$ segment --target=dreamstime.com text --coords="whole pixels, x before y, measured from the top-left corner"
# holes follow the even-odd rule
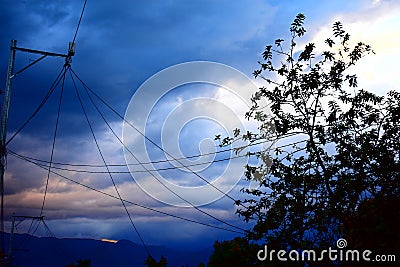
[[[327,249],[321,251],[309,250],[304,250],[300,251],[294,250],[287,251],[283,250],[269,250],[266,244],[263,249],[259,250],[257,254],[258,261],[276,261],[274,260],[282,261],[305,262],[329,260],[334,261],[338,261],[343,262],[348,261],[361,262],[359,261],[374,262],[396,262],[396,255],[373,255],[373,252],[370,250],[364,250],[362,251],[358,250],[344,249],[347,245],[347,240],[341,238],[336,241],[337,248],[330,247]]]

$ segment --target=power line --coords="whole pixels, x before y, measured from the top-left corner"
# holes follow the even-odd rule
[[[117,194],[125,210],[130,221],[142,244],[146,250],[149,256],[150,255],[151,255],[150,251],[133,221],[131,216],[120,194],[113,177],[109,170],[109,168],[107,164],[103,154],[100,148],[95,134],[93,130],[92,126],[85,109],[74,79],[72,77],[72,81],[75,89],[76,95],[78,99],[83,112],[89,127],[93,138],[95,142],[96,146],[104,164],[107,169],[110,178]]]
[[[63,74],[66,70],[64,65],[61,70],[47,92],[38,106],[34,111],[20,127],[9,139],[6,143],[7,146],[26,126],[36,115],[41,109],[45,104],[60,82]]]
[[[109,167],[119,167],[138,166],[142,164],[145,165],[153,165],[161,163],[167,163],[174,162],[173,160],[165,159],[166,160],[161,160],[145,162],[137,163],[113,164],[108,164]],[[77,164],[61,162],[52,162],[53,166],[56,165],[75,167],[103,168],[106,166],[99,164]],[[176,159],[181,159],[196,158],[209,155],[214,155],[220,153],[232,151],[235,149],[233,148],[226,149],[214,152],[205,153],[178,158]],[[211,161],[207,161],[200,163],[189,164],[185,166],[194,166],[223,161],[240,157],[249,156],[246,154],[240,155],[232,157],[216,160]],[[23,155],[20,155],[38,162],[49,163],[49,161],[47,160],[40,159]],[[263,141],[255,143],[249,144],[248,147],[259,145],[271,141]],[[172,169],[182,168],[174,166],[170,168]],[[157,170],[159,169],[154,169]]]
[[[170,163],[176,161],[174,160],[164,159],[166,160],[159,160],[146,162],[136,163],[114,164],[108,164],[109,167],[123,167],[145,165],[152,165],[162,163]],[[79,164],[60,162],[54,162],[53,160],[52,165],[57,165],[75,167],[103,168],[106,166],[103,164]],[[238,148],[229,148],[221,150],[215,152],[203,153],[179,158],[175,158],[178,160],[192,158],[196,158],[204,156],[210,155],[232,151]],[[274,140],[269,140],[265,139],[258,142],[254,142],[247,145],[247,147],[250,147],[264,144],[269,142],[273,143],[282,138],[287,138],[297,134],[297,133],[291,133],[284,136],[279,136]],[[243,155],[221,159],[219,160],[207,161],[200,163],[191,164],[185,165],[188,167],[201,165],[233,159],[239,157],[250,156],[247,154]],[[17,153],[14,150],[14,153],[32,160],[35,161],[49,164],[49,161],[47,160],[31,157]],[[302,140],[298,142],[296,142],[274,147],[277,149],[285,147],[294,145],[306,141]],[[183,167],[178,167],[174,166],[166,169],[177,169]],[[154,169],[154,171],[161,170],[166,170],[164,169]],[[142,172],[140,171],[132,171],[135,172]],[[8,149],[9,152],[13,150]],[[71,171],[77,171],[76,169]],[[95,171],[90,173],[96,173]],[[62,170],[64,169],[58,168]],[[271,148],[271,146],[268,147]]]
[[[44,235],[51,238],[56,238],[55,234],[51,230],[44,218],[44,216],[37,217],[31,216],[18,216],[14,215],[13,220],[15,221],[14,228],[15,232],[11,234],[16,235],[17,229],[26,219],[30,219],[31,221],[29,228],[25,233],[22,238],[14,240],[10,243],[10,247],[12,252],[9,251],[9,259],[11,260],[16,257],[16,252],[21,251],[27,251],[30,249],[24,249],[25,244],[34,237],[35,233],[39,230],[40,225],[43,224]],[[63,256],[66,261],[70,261],[72,259],[72,255],[67,255],[71,253],[63,253]],[[55,242],[54,245],[58,250],[63,251],[64,248],[61,247],[59,242]],[[43,234],[39,234],[39,236],[43,236]],[[15,220],[18,219],[18,221]]]
[[[204,214],[220,222],[232,227],[240,230],[245,231],[245,230],[241,228],[229,223],[222,220],[212,215],[201,209],[189,201],[178,194],[170,188],[163,183],[159,178],[157,178],[155,174],[146,168],[132,152],[123,142],[114,131],[105,118],[93,100],[93,99],[90,95],[86,87],[84,87],[89,98],[97,111],[101,117],[113,134],[122,145],[134,158],[145,170],[148,173],[164,187],[170,192],[177,197],[183,201],[187,203],[195,209]],[[70,73],[74,84],[75,86],[75,83],[71,72]],[[109,171],[108,167],[107,166],[107,171]]]
[[[77,172],[90,173],[106,173],[101,171],[90,171],[57,167],[55,165],[74,167],[104,168],[106,165],[98,164],[78,164],[59,162],[54,162],[53,160],[52,164],[53,168],[61,170]],[[172,160],[165,159],[167,160],[162,160],[146,162],[137,163],[119,164],[108,164],[109,167],[124,167],[146,165],[152,165],[160,163],[164,163],[173,162]],[[225,161],[237,158],[251,156],[248,154],[244,154],[226,158],[215,160],[196,163],[185,165],[186,167],[190,167],[197,166],[214,163]],[[7,149],[8,152],[11,152],[19,156],[38,162],[43,166],[47,167],[50,161],[24,155],[16,152],[10,149]],[[195,155],[180,158],[178,159],[183,159],[199,157],[206,155],[217,154],[217,153],[226,152],[234,150],[233,148],[229,148],[224,150],[213,152]],[[183,167],[172,166],[174,167],[157,168],[153,169],[149,169],[149,171],[163,171],[168,170],[179,169]],[[110,173],[117,173],[121,174],[128,173],[147,172],[142,170],[133,170],[129,171],[113,171]],[[307,140],[303,140],[291,143],[275,147],[275,149],[284,148],[282,147],[292,146],[299,143],[305,142]],[[269,142],[275,142],[268,140],[258,142],[249,144],[248,147],[254,146]]]
[[[78,164],[63,163],[56,162],[52,162],[52,168],[60,170],[81,173],[100,174],[109,173],[106,171],[95,171],[76,169],[66,168],[54,166],[57,165],[75,167],[82,167],[103,168],[106,166],[102,165]],[[171,167],[159,168],[143,170],[116,171],[110,171],[111,173],[116,174],[129,174],[133,173],[154,172],[170,170],[179,169],[182,167],[173,166]],[[8,148],[8,152],[22,158],[28,159],[37,162],[37,164],[47,168],[51,162],[23,155],[12,150]],[[238,158],[250,156],[246,154],[244,155],[239,155],[231,157],[216,160],[197,163],[185,165],[187,167],[200,166],[202,165],[216,163]],[[162,162],[169,162],[169,159],[164,161],[159,161],[142,163],[120,164],[108,164],[108,167],[123,167],[143,165],[152,164]],[[307,140],[301,140],[296,142],[276,147],[277,149],[305,142]]]
[[[65,71],[66,73],[65,65],[64,67],[51,87],[39,106],[23,125],[15,134],[9,141],[9,142],[18,134],[22,131],[22,130],[38,112],[44,105],[60,82],[62,79],[63,83],[63,87],[64,89]],[[219,227],[217,226],[210,225],[192,220],[169,214],[154,210],[154,211],[177,218],[188,221],[216,228],[238,233],[242,233],[244,232],[239,232],[237,231]],[[47,166],[39,166],[39,165],[35,163],[37,165],[42,168],[44,167],[53,174],[52,168],[54,168],[54,163],[51,157],[51,161],[46,161],[50,164]],[[104,166],[108,166],[105,162]],[[26,160],[26,158],[20,158]],[[34,233],[36,230],[38,229],[34,229]],[[49,182],[47,181],[46,185]],[[58,116],[56,117],[59,117],[59,113]],[[46,189],[45,194],[47,191]],[[37,225],[36,227],[33,228],[37,228]],[[231,149],[227,150],[228,151]]]
[[[179,163],[182,167],[186,169],[193,174],[198,177],[216,190],[236,203],[237,203],[237,200],[235,199],[225,192],[224,192],[208,181],[200,175],[188,167],[187,167],[180,161],[175,157],[163,149],[163,148],[148,137],[146,136],[130,122],[127,120],[121,115],[104,100],[90,88],[87,84],[82,81],[72,68],[70,68],[70,70],[81,83],[82,83],[83,87],[90,91],[97,98],[112,111],[119,117],[123,120],[131,127],[156,147],[169,156],[175,161]]]
[[[60,93],[58,108],[54,132],[50,159],[50,164],[49,162],[47,177],[46,182],[44,195],[39,218],[43,215],[43,212],[45,204],[50,176],[50,172],[52,165],[56,140],[58,128],[62,102],[64,89],[65,81],[66,68],[63,69],[65,70],[63,74],[62,85]]]
[[[172,170],[182,168],[180,167],[173,166],[171,167],[159,168],[143,170],[118,171],[110,171],[111,173],[116,174],[127,174],[134,173],[153,172],[157,172],[161,171]],[[108,171],[96,171],[77,169],[66,168],[54,166],[55,165],[56,165],[53,161],[52,166],[52,168],[60,170],[73,172],[84,173],[99,174],[108,173]],[[189,167],[205,165],[208,164],[221,162],[243,157],[247,157],[247,155],[237,155],[239,156],[230,157],[217,160],[203,162],[185,165],[185,166]],[[48,167],[50,162],[46,161],[39,160],[31,157],[27,157],[11,150],[8,150],[8,151],[31,160],[38,162],[41,166]],[[108,165],[108,167],[128,167],[128,165]],[[94,166],[97,167],[101,167],[106,168],[104,167],[106,166],[103,165],[99,166]],[[139,162],[138,164],[134,164],[136,165],[140,165]],[[145,163],[142,164],[145,165]]]
[[[164,159],[166,160],[159,160],[146,162],[136,163],[114,164],[108,164],[109,167],[117,167],[138,166],[142,164],[147,165],[152,165],[162,163],[167,163],[174,162],[174,160]],[[52,162],[53,166],[56,165],[75,167],[81,167],[100,168],[104,168],[105,166],[101,164],[79,164],[60,162]],[[179,158],[176,159],[185,159],[196,158],[209,155],[213,155],[221,153],[228,152],[235,150],[235,148],[229,148],[213,152],[197,154]],[[202,163],[190,164],[185,166],[192,166],[203,165],[208,163],[212,163],[226,160],[233,159],[237,157],[241,157],[248,156],[246,153],[245,155],[241,155],[233,157],[226,158],[221,160],[206,161]],[[264,140],[262,141],[248,144],[247,147],[250,147],[263,144],[272,141],[268,140]],[[49,161],[47,160],[40,159],[23,155],[20,155],[28,158],[38,162],[49,163]],[[182,168],[180,167],[170,167],[173,168]]]
[[[87,1],[88,0],[85,0],[84,3],[81,13],[78,23],[74,36],[72,43],[76,43],[75,42],[77,35],[81,22],[85,9]]]
[[[243,234],[245,233],[235,230],[217,226],[201,222],[186,218],[176,215],[162,211],[136,203],[128,200],[121,199],[126,203],[145,209],[154,212],[174,218],[201,225],[209,227],[234,233]],[[51,170],[51,174],[52,173],[63,179],[83,187],[90,190],[101,194],[108,197],[115,199],[120,200],[119,198],[115,196],[85,184],[68,177],[55,171]],[[30,163],[42,169],[47,170],[47,168],[27,158],[21,157],[17,154],[10,152],[10,156],[11,155],[19,159]]]
[[[20,129],[15,135],[16,136],[24,127],[36,114],[45,103],[52,92],[59,83],[62,80],[58,79],[55,79],[59,81],[57,81],[53,89],[49,91],[48,95],[46,97],[39,107],[37,109],[31,116],[24,124]],[[47,166],[50,172],[54,173],[53,172],[51,169],[53,164],[52,157],[49,163],[49,166]],[[63,81],[63,87],[64,89],[65,70],[66,69],[62,69],[64,70]],[[108,169],[109,165],[108,166],[106,162],[104,162],[104,166]],[[86,87],[85,88],[85,90],[89,89],[92,93],[94,93],[90,88]],[[53,139],[53,149],[54,151],[54,144],[55,136]],[[182,164],[182,167],[188,167],[190,166],[186,166],[181,163],[179,164]],[[77,75],[76,77],[82,82]],[[120,199],[123,204],[123,201],[121,197]],[[175,161],[177,161],[177,158],[174,158]],[[225,150],[228,151],[232,149],[230,149]],[[240,230],[244,231],[246,230],[242,229]],[[190,171],[194,173],[194,172],[189,169]],[[83,83],[84,87],[86,85]],[[93,130],[91,126],[90,129]],[[232,225],[230,225],[233,227],[236,227]],[[81,104],[83,103],[80,100]],[[110,174],[110,171],[107,172]],[[105,101],[101,99],[103,102]],[[116,114],[120,116],[118,113]],[[57,120],[58,122],[58,118],[57,116]],[[93,131],[92,132],[92,134],[94,134]],[[46,187],[47,189],[47,185],[46,183]],[[87,116],[85,117],[88,119]],[[13,136],[11,139],[14,138]],[[220,219],[215,218],[218,220]],[[113,110],[114,112],[116,111],[114,110]],[[217,154],[219,152],[218,150]],[[75,72],[74,74],[76,75]],[[90,96],[89,93],[88,95]],[[61,106],[61,101],[60,104]],[[89,123],[90,125],[90,123],[88,120]],[[10,139],[9,142],[11,141]],[[42,167],[44,166],[39,166]],[[149,171],[151,170],[146,170]],[[48,184],[48,179],[47,182]],[[46,191],[45,194],[47,191],[46,189]],[[219,221],[222,222],[224,221]],[[87,115],[86,113],[85,115]],[[97,141],[96,139],[95,141]],[[53,151],[51,152],[53,153]],[[60,106],[59,107],[60,109]],[[59,117],[59,114],[58,115]],[[56,126],[57,128],[57,125]],[[56,134],[56,131],[55,132]],[[154,145],[154,142],[153,143]],[[101,154],[101,151],[100,152]],[[43,208],[42,209],[43,211]]]
[[[49,236],[54,238],[55,236],[55,235],[50,229],[47,224],[43,219],[42,221],[44,225],[45,229],[46,232]]]

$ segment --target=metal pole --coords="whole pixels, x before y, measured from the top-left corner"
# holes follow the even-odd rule
[[[18,47],[16,46],[17,42],[16,40],[11,40],[10,50],[10,54],[8,64],[6,84],[4,95],[3,104],[1,112],[0,125],[0,196],[0,240],[0,250],[1,254],[5,255],[5,251],[4,212],[4,177],[6,165],[6,141],[7,143],[6,137],[10,103],[10,99],[12,84],[12,80],[15,75],[20,73],[35,64],[40,61],[47,56],[64,57],[66,62],[65,64],[69,64],[73,55],[74,57],[75,51],[75,43],[71,42],[68,49],[68,54],[63,54],[44,51],[30,49]],[[16,50],[29,53],[39,54],[44,55],[27,66],[23,68],[14,74],[14,68]],[[0,266],[4,266],[4,259],[0,259]],[[13,221],[16,219],[13,217]]]
[[[11,227],[10,238],[8,251],[7,264],[10,267],[12,266],[12,247],[13,239],[15,224],[15,214],[13,214],[12,226]]]
[[[5,251],[4,228],[4,177],[6,161],[6,146],[5,148],[6,140],[6,135],[8,118],[10,102],[10,97],[12,85],[12,77],[14,70],[15,53],[16,53],[15,46],[16,48],[16,40],[12,40],[10,47],[10,54],[8,64],[7,74],[6,85],[4,93],[4,99],[1,116],[0,141],[0,176],[0,192],[1,196],[0,211],[0,220],[1,242],[1,249],[4,254]]]

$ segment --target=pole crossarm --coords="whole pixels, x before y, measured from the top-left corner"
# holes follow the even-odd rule
[[[14,218],[27,219],[43,220],[44,218],[44,216],[21,216],[13,215]]]
[[[29,219],[41,221],[44,223],[44,216],[16,216],[14,213],[10,232],[10,237],[8,251],[8,255],[5,263],[6,263],[7,266],[12,266],[12,259],[13,243],[14,231],[20,223],[22,223],[25,219]],[[16,223],[16,219],[20,220],[18,221],[20,222]]]
[[[24,48],[18,47],[14,47],[15,50],[21,51],[29,53],[39,54],[49,56],[63,57],[66,58],[70,55],[66,54],[56,53],[44,51],[31,49]]]

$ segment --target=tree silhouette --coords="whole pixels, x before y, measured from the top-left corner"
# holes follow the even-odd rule
[[[356,213],[348,218],[343,225],[344,236],[346,237],[348,243],[352,244],[352,248],[356,248],[362,251],[367,249],[373,251],[374,254],[379,255],[395,255],[396,259],[399,259],[400,255],[398,249],[400,242],[400,232],[398,228],[400,224],[400,198],[397,196],[390,196],[388,197],[378,197],[365,200],[360,205]],[[387,267],[389,263],[393,263],[393,266],[398,266],[393,262],[385,262]]]
[[[248,198],[242,201],[237,201],[238,208],[237,213],[246,221],[255,220],[255,225],[248,234],[249,239],[265,241],[273,249],[309,249],[334,245],[337,239],[349,231],[347,222],[363,211],[361,203],[368,203],[368,199],[375,199],[390,206],[389,199],[399,199],[400,171],[399,157],[400,151],[400,94],[392,90],[384,97],[357,88],[357,76],[353,73],[356,63],[367,54],[374,53],[370,46],[360,42],[350,47],[350,36],[339,21],[333,24],[333,36],[325,40],[325,47],[323,51],[317,50],[315,43],[309,43],[300,49],[297,43],[301,43],[306,31],[303,24],[305,18],[304,14],[298,14],[290,27],[290,39],[287,44],[283,39],[277,39],[274,45],[267,45],[263,54],[263,60],[259,62],[260,68],[253,72],[255,77],[262,79],[267,83],[252,96],[252,106],[246,114],[246,118],[255,118],[259,123],[258,131],[243,133],[235,129],[232,136],[220,140],[222,146],[230,145],[237,139],[243,139],[251,144],[268,141],[276,143],[272,150],[253,152],[248,156],[257,156],[262,164],[246,166],[245,173],[247,180],[259,181],[259,187],[255,189],[243,189]],[[264,99],[269,105],[267,110],[261,103]]]
[[[90,267],[91,265],[91,261],[89,260],[79,260],[78,259],[77,264],[70,263],[72,264],[67,265],[67,267]]]
[[[241,238],[237,237],[232,240],[219,242],[217,240],[214,244],[214,251],[209,260],[208,267],[228,266],[235,267],[258,266],[257,257],[256,258],[257,252],[260,248],[260,246],[253,244],[249,244],[248,240]]]
[[[159,262],[158,262],[150,255],[149,254],[147,258],[144,263],[144,264],[149,267],[166,267],[167,265],[167,261],[165,257],[163,256],[161,256],[161,258]]]

